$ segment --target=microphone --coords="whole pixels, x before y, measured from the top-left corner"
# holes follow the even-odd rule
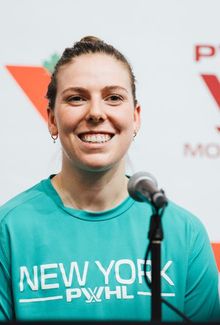
[[[157,181],[153,175],[147,172],[142,171],[136,173],[132,176],[130,178],[128,182],[128,191],[130,196],[135,200],[141,202],[146,201],[150,203],[155,207],[158,209],[163,207],[164,206],[168,203],[168,201],[163,190],[162,189],[158,189],[158,186]]]

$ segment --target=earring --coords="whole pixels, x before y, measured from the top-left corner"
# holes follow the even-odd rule
[[[53,143],[55,144],[57,139],[58,139],[58,134],[55,135],[51,134],[51,138],[53,139]]]
[[[137,134],[137,131],[135,129],[133,135],[133,141],[136,136]]]

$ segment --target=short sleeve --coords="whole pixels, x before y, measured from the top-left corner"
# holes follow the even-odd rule
[[[218,271],[214,256],[208,236],[203,224],[199,221],[196,218],[192,226],[192,233],[190,245],[189,259],[186,288],[185,301],[185,313],[192,321],[213,321],[220,320],[220,311],[218,287]]]

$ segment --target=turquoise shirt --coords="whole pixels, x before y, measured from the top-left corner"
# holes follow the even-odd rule
[[[116,207],[107,211],[93,213],[65,207],[51,183],[50,178],[43,181],[9,201],[0,208],[0,320],[10,320],[14,318],[18,320],[132,320],[149,321],[151,317],[151,293],[145,282],[143,270],[148,239],[149,222],[152,214],[151,206],[146,203],[137,202],[129,197]],[[170,201],[162,218],[164,237],[162,244],[161,273],[162,297],[181,311],[192,321],[219,320],[218,272],[207,234],[199,219]],[[163,304],[162,309],[162,321],[182,321],[176,313]],[[147,259],[147,278],[151,280],[151,259]]]

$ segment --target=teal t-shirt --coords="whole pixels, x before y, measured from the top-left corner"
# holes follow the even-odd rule
[[[129,197],[116,207],[110,210],[96,213],[88,212],[65,207],[48,178],[4,204],[0,209],[0,320],[130,320],[149,321],[151,317],[151,294],[144,278],[144,267],[150,218],[152,214],[151,206],[146,203],[137,202]],[[162,297],[181,311],[192,321],[219,320],[218,272],[207,234],[200,220],[170,201],[162,218],[164,237],[162,244],[161,273]],[[162,321],[179,321],[183,320],[163,303],[162,308]],[[151,261],[150,257],[146,262],[147,276],[151,281]]]

